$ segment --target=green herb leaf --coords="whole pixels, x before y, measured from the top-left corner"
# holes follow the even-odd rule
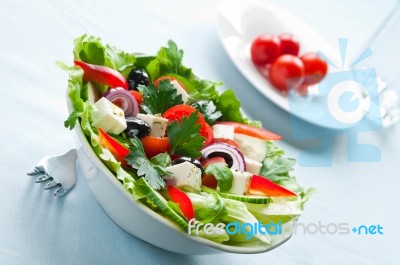
[[[154,115],[156,114],[163,113],[170,108],[176,105],[183,104],[182,96],[177,94],[176,90],[170,82],[169,80],[163,80],[159,82],[159,87],[157,88],[153,85],[148,86],[150,87],[139,86],[139,89],[143,96],[143,103],[141,106],[144,111],[148,114]]]
[[[218,183],[218,187],[219,187],[221,192],[226,192],[230,190],[232,186],[233,178],[233,174],[231,170],[223,163],[213,163],[215,164],[211,164],[206,167],[205,172],[207,174],[212,175],[217,179]]]
[[[203,147],[204,143],[204,138],[199,134],[201,125],[197,123],[198,121],[198,111],[194,111],[190,116],[182,118],[181,122],[175,121],[170,124],[167,129],[167,133],[171,147],[171,154],[193,157],[194,158],[198,157],[202,154],[199,150]]]
[[[74,110],[75,111],[72,111],[67,119],[67,120],[64,121],[64,126],[72,130],[74,128],[77,121],[80,116],[81,118],[82,113]]]
[[[150,160],[148,160],[144,152],[143,147],[140,140],[136,137],[130,139],[133,147],[130,147],[130,153],[125,159],[132,167],[137,170],[137,175],[140,177],[144,177],[152,188],[159,189],[165,187],[165,182],[161,176],[168,175],[164,168],[158,165],[153,165]]]
[[[166,167],[171,166],[172,163],[170,155],[167,153],[161,153],[151,158],[150,160],[153,165],[157,165],[159,166]]]
[[[222,116],[222,114],[219,110],[218,112],[217,109],[213,101],[201,100],[196,102],[195,102],[191,105],[194,107],[202,114],[208,124],[214,124],[216,120]]]

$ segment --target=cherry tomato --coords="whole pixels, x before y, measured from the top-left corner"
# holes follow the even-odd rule
[[[182,191],[178,188],[174,186],[168,186],[167,189],[168,194],[173,202],[177,203],[182,213],[187,219],[188,220],[190,220],[194,218],[194,210],[193,205],[190,199],[186,193]]]
[[[282,138],[281,136],[262,128],[255,127],[253,126],[235,122],[218,122],[217,124],[227,125],[235,127],[234,128],[234,132],[236,133],[243,134],[254,137],[264,140],[281,140]]]
[[[299,52],[300,46],[298,40],[291,35],[289,34],[283,34],[278,36],[279,40],[280,39],[281,46],[280,44],[280,53],[281,55],[285,54],[289,54],[297,56]]]
[[[165,76],[162,76],[158,78],[153,82],[154,86],[158,87],[159,86],[159,82],[162,80],[169,80],[170,82],[175,81],[177,81],[180,86],[186,91],[186,88],[185,87],[180,81],[173,77],[168,75],[163,75]]]
[[[296,56],[288,54],[280,56],[273,62],[269,71],[269,79],[272,85],[279,90],[287,93],[288,89],[298,87],[303,82],[305,71],[303,62]]]
[[[313,53],[307,53],[300,57],[300,58],[304,65],[305,73],[305,77],[303,83],[306,84],[310,85],[315,84],[321,81],[325,76],[327,72],[328,68],[328,66],[326,62],[319,57],[318,57],[317,53],[311,52]]]
[[[272,63],[280,54],[280,41],[278,37],[269,35],[262,35],[258,37],[252,42],[251,49],[251,57],[253,62],[257,65],[264,65]]]
[[[150,158],[157,155],[161,153],[164,153],[169,151],[170,147],[169,141],[167,137],[162,137],[162,138],[150,136],[146,136],[140,139],[142,143],[144,151],[147,157]]]
[[[213,143],[220,143],[220,142],[228,144],[237,148],[239,148],[238,144],[234,141],[230,139],[226,138],[214,138],[212,142]]]
[[[167,119],[172,122],[176,120],[179,121],[184,117],[188,116],[197,110],[193,107],[188,105],[182,104],[181,105],[177,105],[169,109],[165,112],[162,115],[162,117]],[[204,118],[200,112],[198,112],[198,114],[199,118],[197,123],[201,125],[200,129],[200,133],[204,138],[205,136],[205,142],[204,140],[205,145],[209,145],[212,141],[213,139],[213,135],[211,127],[207,124]]]
[[[137,91],[133,90],[129,90],[129,91],[131,94],[136,100],[138,104],[144,103],[143,102],[143,97],[141,93]]]

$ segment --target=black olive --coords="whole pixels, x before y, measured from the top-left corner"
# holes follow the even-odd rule
[[[130,73],[128,77],[129,89],[130,90],[139,90],[136,88],[140,85],[148,86],[150,85],[150,81],[147,73],[144,69],[140,68],[136,68],[138,69],[133,69]]]
[[[126,119],[127,127],[124,131],[126,135],[128,138],[132,138],[135,136],[139,138],[141,138],[150,134],[151,129],[150,125],[146,122],[142,120],[135,117],[127,117]]]
[[[224,152],[214,152],[210,154],[209,153],[208,158],[215,157],[223,157],[229,168],[231,168],[233,164],[233,160],[232,157],[228,154]]]
[[[196,166],[197,167],[203,172],[203,168],[200,162],[197,160],[193,158],[189,157],[181,157],[176,159],[171,163],[174,165],[179,164],[185,162],[189,162]]]

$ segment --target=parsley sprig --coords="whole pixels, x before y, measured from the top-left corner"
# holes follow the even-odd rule
[[[165,182],[161,176],[168,176],[171,174],[166,171],[164,167],[155,164],[150,161],[146,156],[142,145],[140,140],[136,137],[130,139],[132,145],[129,149],[130,151],[129,155],[125,158],[126,162],[132,166],[135,170],[136,168],[138,177],[144,177],[152,188],[157,189],[165,187]]]
[[[176,105],[183,104],[182,96],[180,94],[178,95],[176,90],[170,82],[169,80],[160,80],[158,88],[153,85],[148,86],[150,87],[140,86],[138,88],[143,96],[143,102],[141,105],[142,109],[148,114],[153,115],[163,113],[168,109]]]
[[[172,122],[168,127],[167,132],[171,148],[170,154],[173,154],[183,156],[187,156],[195,158],[201,156],[201,152],[199,150],[203,147],[205,138],[199,134],[201,125],[197,123],[199,118],[198,111],[194,111],[191,115],[187,117],[183,117],[180,122],[176,121]]]

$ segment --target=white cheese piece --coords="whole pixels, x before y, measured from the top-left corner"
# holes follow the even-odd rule
[[[119,134],[124,131],[127,127],[124,112],[122,109],[112,103],[104,97],[102,97],[93,105],[94,109],[92,113],[92,119],[94,127],[103,129],[106,133]]]
[[[159,115],[160,116],[155,116],[147,114],[143,114],[139,113],[136,117],[144,121],[149,124],[151,128],[150,135],[150,136],[157,137],[162,137],[166,134],[165,133],[168,123],[168,119],[163,118]]]
[[[202,174],[200,169],[191,163],[189,162],[184,162],[179,164],[170,166],[166,168],[166,172],[167,171],[173,174],[172,181],[174,186],[184,186],[186,185],[191,186],[199,190],[201,189],[201,178]]]
[[[216,124],[212,126],[214,137],[215,138],[224,138],[232,140],[234,139],[234,128],[233,126],[218,124]]]
[[[189,99],[189,95],[188,94],[185,90],[185,89],[181,87],[179,83],[175,80],[174,79],[171,83],[174,87],[176,90],[178,95],[182,95],[182,99],[184,103],[187,103]]]
[[[262,166],[262,163],[259,162],[246,157],[245,158],[246,168],[247,172],[249,172],[253,174],[258,175]]]
[[[254,175],[251,173],[247,172],[243,172],[231,169],[231,170],[233,174],[233,179],[232,186],[228,193],[239,195],[243,195],[247,192],[251,178]]]

